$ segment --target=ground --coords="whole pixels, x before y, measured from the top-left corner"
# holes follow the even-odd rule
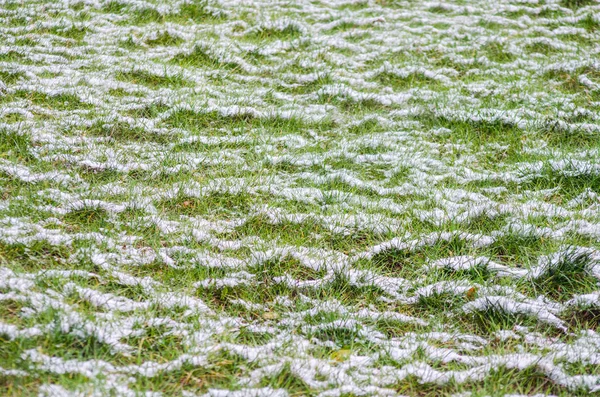
[[[218,1],[122,0],[0,0],[0,395],[117,395],[193,395],[237,397],[302,396],[415,396],[600,395],[600,3],[594,0],[459,0],[439,2],[408,0],[226,0]]]

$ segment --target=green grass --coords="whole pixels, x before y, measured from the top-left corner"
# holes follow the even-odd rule
[[[291,371],[289,365],[285,365],[281,371],[275,375],[266,377],[261,380],[261,386],[265,387],[269,386],[276,389],[283,388],[294,394],[310,396],[314,394],[306,383],[292,372]]]
[[[494,62],[499,62],[501,63],[506,62],[510,62],[516,60],[516,56],[511,53],[507,52],[503,44],[496,42],[490,42],[483,46],[482,49],[490,60]]]
[[[574,294],[583,294],[592,292],[596,289],[597,280],[587,272],[589,261],[589,257],[582,255],[570,254],[560,260],[556,267],[550,269],[540,277],[534,281],[535,289],[536,293],[542,293],[555,299],[564,301],[572,298]]]
[[[408,377],[396,386],[396,390],[400,393],[408,395],[426,396],[442,396],[454,393],[469,391],[475,391],[476,395],[486,395],[483,393],[490,393],[501,395],[508,393],[521,393],[525,394],[546,393],[560,393],[560,389],[555,387],[547,376],[534,367],[531,367],[523,370],[503,368],[494,371],[482,381],[478,382],[468,382],[462,385],[452,381],[449,386],[442,387],[432,383],[422,383],[417,377]]]
[[[89,128],[85,130],[86,134],[103,137],[109,137],[117,141],[128,141],[143,142],[150,141],[162,143],[166,143],[173,140],[174,136],[170,135],[162,135],[146,131],[144,128],[132,126],[124,122],[108,123],[97,122]]]
[[[561,0],[560,5],[571,9],[576,10],[580,8],[588,6],[597,5],[597,2],[594,0]]]
[[[285,117],[276,114],[260,117],[250,113],[224,114],[216,110],[208,111],[197,111],[182,109],[173,112],[164,120],[166,125],[173,127],[186,129],[196,132],[201,132],[211,134],[220,134],[222,130],[228,135],[240,135],[248,133],[254,130],[265,130],[274,135],[293,133],[302,133],[309,128],[325,129],[330,128],[334,125],[332,121],[324,120],[318,123],[311,123],[297,116]]]
[[[324,75],[319,75],[316,79],[310,82],[306,83],[294,84],[292,81],[293,86],[281,85],[277,88],[281,91],[296,94],[305,94],[317,91],[324,86],[334,83],[331,77],[329,74],[322,74]]]
[[[15,158],[24,162],[30,162],[35,160],[35,158],[31,152],[32,143],[28,134],[24,133],[20,133],[10,132],[6,130],[0,130],[0,158]]]
[[[274,279],[272,278],[288,275],[297,280],[305,281],[318,279],[324,276],[324,271],[318,271],[308,267],[292,257],[286,257],[275,260],[271,260],[263,262],[251,271],[260,277],[265,277],[268,279]]]
[[[61,246],[54,246],[44,242],[40,242],[27,246],[20,244],[0,244],[0,264],[14,266],[18,269],[22,270],[33,271],[51,268],[60,267],[62,262],[68,257],[68,252],[66,248]]]
[[[478,120],[470,120],[452,119],[442,115],[436,115],[431,113],[427,113],[415,119],[424,125],[426,130],[430,130],[434,128],[448,128],[451,132],[447,135],[443,136],[442,141],[471,145],[475,148],[481,149],[493,143],[504,145],[506,146],[505,153],[508,158],[520,156],[523,145],[523,138],[530,134],[515,125],[497,118],[488,119],[483,117]],[[498,157],[491,154],[489,161],[491,162]]]
[[[579,25],[589,31],[593,32],[599,29],[600,27],[600,23],[595,19],[594,18],[592,14],[587,14],[586,17],[579,21]]]
[[[66,38],[73,39],[78,41],[83,40],[88,32],[88,29],[85,27],[76,27],[72,25],[67,27],[59,27],[45,28],[41,27],[35,30],[36,33],[41,34],[50,34],[60,36]]]
[[[133,387],[134,390],[142,391],[151,390],[158,392],[177,394],[185,391],[199,393],[204,393],[210,388],[230,388],[235,390],[239,388],[237,378],[245,371],[248,366],[243,358],[236,355],[230,354],[224,351],[214,353],[210,358],[207,366],[197,366],[190,363],[183,365],[180,369],[156,376],[151,378],[145,377],[138,377]]]
[[[70,211],[64,216],[63,220],[77,230],[82,229],[88,229],[96,230],[99,228],[103,228],[109,225],[106,220],[107,216],[106,211],[100,208],[86,208]]]
[[[66,93],[51,95],[42,92],[34,91],[29,92],[22,90],[18,90],[14,94],[3,97],[0,97],[0,102],[8,102],[20,99],[25,100],[36,106],[39,106],[57,110],[88,109],[92,106],[81,100],[77,95]]]
[[[562,192],[568,196],[581,192],[587,188],[595,192],[600,192],[600,175],[592,171],[588,172],[582,171],[574,171],[568,168],[564,170],[559,170],[547,163],[542,170],[539,175],[530,180],[528,187],[536,189],[546,189],[557,188]]]
[[[240,69],[240,65],[235,62],[222,60],[221,58],[211,53],[209,49],[205,47],[196,45],[190,52],[178,54],[172,58],[171,62],[178,65],[186,67],[192,66],[200,68],[223,69],[234,71],[238,71]]]
[[[22,72],[18,72],[0,71],[0,81],[1,81],[8,85],[13,84],[19,80],[21,78],[25,76]]]
[[[157,206],[168,214],[177,215],[195,216],[216,214],[219,215],[228,215],[232,216],[237,214],[241,215],[246,213],[250,210],[253,200],[252,196],[245,193],[236,194],[225,192],[223,193],[215,192],[199,198],[181,195],[175,199],[165,199]]]
[[[281,29],[269,28],[261,28],[249,33],[245,35],[245,38],[252,40],[262,41],[273,40],[290,40],[295,39],[300,37],[302,32],[299,28],[294,25],[288,25]]]
[[[405,77],[396,75],[396,74],[386,72],[382,72],[376,78],[378,82],[384,86],[388,87],[392,87],[397,90],[404,90],[412,88],[419,86],[420,87],[435,84],[435,80],[426,76],[421,73],[412,73]]]
[[[146,44],[150,46],[175,46],[180,44],[185,41],[178,36],[170,34],[170,33],[166,31],[157,35],[156,38],[146,40]]]
[[[193,83],[187,80],[178,74],[170,74],[165,71],[164,75],[157,75],[141,70],[133,70],[129,71],[118,72],[115,77],[118,80],[131,83],[144,85],[154,89],[161,88],[177,88],[193,86]]]

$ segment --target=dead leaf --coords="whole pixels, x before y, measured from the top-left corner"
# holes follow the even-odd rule
[[[332,353],[331,352],[330,359],[340,362],[347,360],[350,356],[351,354],[351,350],[347,349],[341,349]]]
[[[275,312],[264,312],[262,316],[263,318],[268,320],[272,319],[276,319],[280,316]]]
[[[466,293],[466,298],[471,301],[475,299],[477,292],[477,288],[475,287],[471,287]]]

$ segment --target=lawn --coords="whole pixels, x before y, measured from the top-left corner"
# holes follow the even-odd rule
[[[270,397],[600,395],[600,2],[593,0],[457,0],[438,2],[411,0],[0,0],[0,395]]]

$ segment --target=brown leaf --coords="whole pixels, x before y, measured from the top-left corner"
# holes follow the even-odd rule
[[[477,292],[477,288],[475,287],[471,287],[466,293],[466,298],[471,301],[475,299]]]

